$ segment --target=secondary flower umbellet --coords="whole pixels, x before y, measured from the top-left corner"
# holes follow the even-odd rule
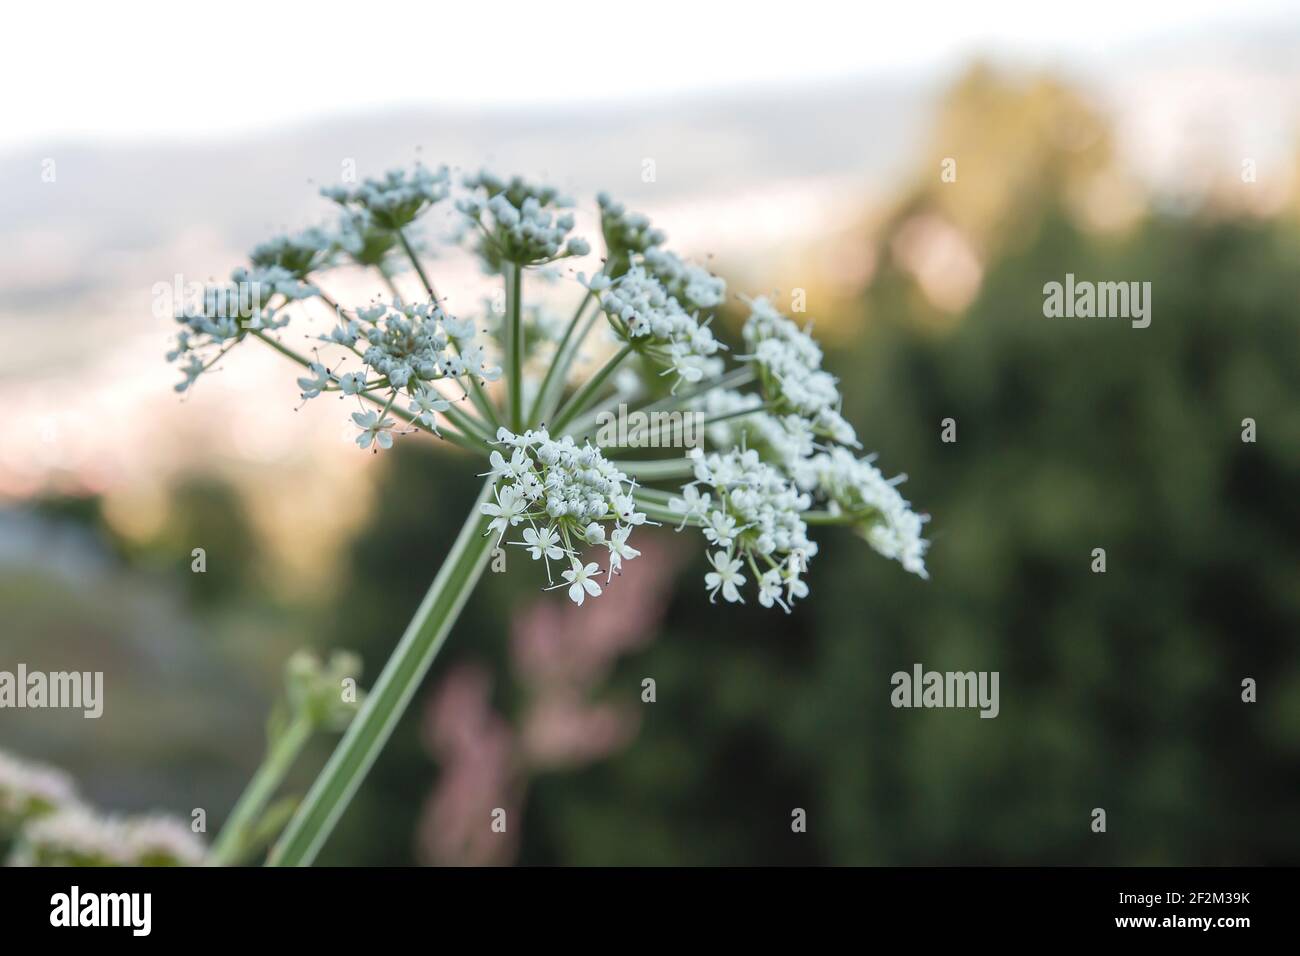
[[[303,366],[296,385],[303,403],[331,395],[348,400],[361,449],[389,450],[397,436],[423,431],[482,459],[485,490],[402,643],[272,858],[278,862],[309,862],[391,727],[391,712],[382,710],[420,678],[494,548],[515,549],[576,604],[599,599],[614,574],[634,574],[637,529],[649,523],[697,532],[708,564],[703,586],[711,599],[789,611],[809,594],[808,572],[819,549],[809,530],[820,525],[851,526],[877,552],[926,578],[924,521],[873,463],[843,414],[839,387],[812,335],[765,298],[743,299],[749,315],[730,347],[714,330],[715,313],[727,300],[725,280],[665,249],[666,234],[603,193],[597,199],[605,255],[577,272],[592,250],[576,229],[572,202],[550,187],[481,172],[455,183],[447,170],[418,166],[357,185],[322,190],[342,211],[338,222],[260,244],[229,286],[211,291],[200,314],[178,316],[182,327],[169,358],[181,364],[183,392],[241,341],[258,340]],[[421,257],[417,221],[445,200],[463,217],[462,239],[504,288],[504,315],[452,315]],[[702,413],[707,446],[676,457],[665,456],[654,436],[638,433],[637,448],[654,448],[654,458],[630,448],[598,447],[587,440],[600,416],[621,406],[628,411]],[[578,305],[568,322],[542,322],[523,303],[526,274],[571,274]],[[326,274],[338,266],[374,268],[392,293],[385,300],[340,304],[326,292]],[[310,355],[290,347],[285,336],[309,320],[309,306],[330,326],[312,326]]]

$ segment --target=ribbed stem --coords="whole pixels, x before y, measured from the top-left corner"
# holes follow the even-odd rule
[[[368,773],[432,663],[487,564],[492,548],[492,538],[484,534],[488,519],[480,513],[480,505],[488,499],[492,485],[488,481],[481,492],[421,604],[351,724],[270,854],[268,866],[310,866]]]
[[[252,829],[312,733],[313,725],[309,717],[299,714],[285,729],[271,745],[265,758],[237,802],[213,845],[209,858],[210,865],[229,866],[239,862],[248,843]]]

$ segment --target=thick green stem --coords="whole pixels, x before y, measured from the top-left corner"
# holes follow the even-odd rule
[[[506,296],[506,311],[508,327],[507,344],[510,366],[509,392],[511,428],[516,433],[523,431],[523,365],[525,346],[522,318],[522,266],[507,262],[504,266],[504,276]]]
[[[487,564],[494,540],[484,534],[489,518],[480,514],[480,506],[490,497],[492,485],[489,480],[481,492],[421,604],[357,714],[270,854],[268,866],[310,866],[364,779],[425,676]]]
[[[312,733],[314,726],[308,716],[300,714],[290,723],[271,745],[265,758],[232,810],[231,814],[215,840],[209,859],[211,865],[228,866],[239,862],[247,847],[254,826]]]

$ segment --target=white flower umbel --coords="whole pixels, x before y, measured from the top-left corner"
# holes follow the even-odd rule
[[[678,300],[669,293],[660,280],[640,265],[635,265],[600,294],[600,303],[617,337],[629,347],[677,376],[677,381],[696,383],[707,377],[714,378],[722,372],[723,364],[717,354],[723,347],[714,337],[708,325],[687,313]]]
[[[586,255],[591,249],[586,239],[567,237],[575,225],[572,212],[555,213],[572,205],[572,201],[562,196],[553,188],[529,184],[519,177],[505,181],[486,171],[465,178],[465,186],[476,191],[474,195],[458,201],[457,206],[481,231],[485,257],[490,264],[497,259],[523,266],[541,265],[564,257]]]
[[[72,779],[63,771],[42,764],[24,761],[0,751],[0,839],[26,821],[50,814],[58,809],[75,803],[76,793]]]
[[[480,506],[481,513],[491,519],[486,534],[493,535],[498,543],[515,528],[523,524],[522,540],[507,542],[525,548],[534,560],[545,561],[548,581],[553,581],[550,565],[551,560],[567,560],[573,566],[562,573],[574,603],[583,604],[584,595],[598,596],[601,590],[586,579],[593,573],[578,559],[582,548],[602,546],[609,550],[610,574],[640,553],[626,543],[632,527],[645,522],[647,516],[636,509],[633,493],[636,484],[591,445],[578,446],[570,436],[554,441],[544,429],[517,435],[502,427],[496,439],[501,448],[490,454],[492,499]]]
[[[299,232],[272,238],[254,247],[250,254],[250,259],[254,267],[262,269],[279,268],[300,281],[318,269],[329,267],[330,258],[336,247],[336,239],[325,229],[313,227]]]
[[[353,190],[340,186],[323,188],[320,193],[343,206],[362,210],[369,215],[376,225],[396,232],[413,222],[431,206],[448,196],[450,189],[450,178],[446,166],[431,171],[418,163],[413,170],[392,169],[383,178],[367,179]]]
[[[705,577],[712,601],[720,588],[726,601],[742,601],[738,588],[744,581],[739,568],[746,565],[760,585],[771,571],[785,584],[799,581],[818,545],[807,537],[807,527],[801,515],[811,506],[811,496],[798,490],[777,468],[762,461],[757,451],[735,449],[724,454],[708,454],[696,448],[692,452],[695,480],[686,486],[684,496],[670,499],[669,509],[701,527],[707,542],[716,549],[709,558],[715,569]]]
[[[659,248],[649,248],[644,251],[641,261],[645,268],[657,277],[668,291],[688,308],[698,310],[713,310],[726,300],[726,281],[695,264],[686,262],[670,251]]]
[[[339,218],[333,237],[334,249],[358,265],[377,269],[383,277],[400,270],[400,265],[394,259],[402,245],[397,232],[379,224],[369,210],[361,206],[348,206],[345,199],[345,207]]]
[[[207,849],[202,840],[194,833],[189,825],[179,819],[159,814],[152,814],[128,820],[126,826],[128,847],[134,865],[147,866],[198,866],[204,862]]]
[[[698,404],[708,423],[707,437],[711,446],[723,448],[746,447],[758,450],[764,460],[779,466],[789,475],[796,478],[804,469],[804,463],[815,452],[817,437],[809,421],[798,414],[775,415],[764,410],[768,407],[761,394],[715,389],[706,394]]]
[[[809,421],[818,434],[842,444],[856,444],[854,429],[840,414],[841,400],[836,378],[821,368],[823,356],[819,345],[794,322],[780,313],[767,299],[761,297],[750,301],[751,314],[743,329],[744,339],[751,354],[741,357],[757,369],[760,386],[770,406],[777,412],[794,412]]]
[[[622,203],[614,202],[606,192],[597,194],[597,202],[600,209],[602,234],[608,251],[612,256],[627,256],[631,254],[641,253],[660,245],[667,239],[661,230],[653,228],[648,217],[643,214],[626,211]]]
[[[427,433],[470,454],[487,480],[417,612],[335,752],[269,856],[274,865],[300,865],[312,861],[391,732],[498,545],[544,565],[546,583],[580,605],[599,598],[616,573],[636,579],[639,525],[652,522],[694,528],[708,562],[704,590],[718,604],[747,602],[789,612],[809,594],[806,571],[818,548],[808,530],[819,525],[853,526],[880,553],[924,577],[924,521],[867,459],[858,459],[856,435],[844,417],[839,389],[811,335],[764,299],[752,300],[739,355],[734,358],[710,323],[727,295],[724,280],[662,248],[665,234],[603,193],[597,202],[605,244],[598,274],[575,273],[573,317],[557,322],[524,303],[527,272],[565,281],[556,261],[589,253],[565,199],[553,188],[479,172],[455,187],[445,171],[418,167],[358,185],[323,191],[343,208],[338,233],[308,230],[255,248],[250,272],[236,273],[232,287],[212,291],[197,315],[186,315],[173,353],[187,387],[242,341],[260,341],[299,365],[296,390],[302,402],[345,397],[361,448],[388,450],[398,434]],[[500,283],[505,309],[449,314],[416,243],[420,217],[453,193],[474,235],[484,270]],[[259,771],[213,854],[221,862],[241,859],[267,792],[267,774]],[[343,265],[367,266],[393,293],[387,301],[339,304],[325,291],[330,271]],[[642,421],[628,447],[656,450],[624,458],[589,444],[602,418],[627,412]],[[683,414],[704,413],[703,444],[688,457],[662,457],[662,432]],[[316,346],[304,355],[286,341],[311,308],[330,324],[303,332]],[[618,344],[592,371],[581,361],[601,326]],[[268,757],[277,773],[302,740],[290,734]],[[238,282],[255,278],[260,285],[232,312],[222,300],[239,294]]]
[[[435,415],[450,413],[453,404],[431,384],[445,380],[456,382],[462,394],[457,399],[467,398],[475,382],[495,380],[500,375],[501,367],[488,364],[483,347],[476,343],[474,323],[451,318],[438,304],[380,303],[357,310],[355,319],[342,321],[328,336],[321,336],[322,342],[342,346],[362,361],[361,371],[334,372],[318,361],[308,363],[309,375],[297,378],[303,400],[311,400],[327,392],[383,397],[383,412],[365,411],[353,413],[352,418],[361,431],[356,440],[361,448],[389,449],[392,445],[396,420],[385,416],[399,398],[405,395],[411,421],[440,436]]]
[[[29,823],[22,831],[11,854],[10,865],[23,866],[197,866],[204,862],[207,852],[205,844],[180,820],[159,815],[131,818],[100,816],[85,807],[73,806]]]
[[[278,264],[233,270],[230,283],[205,286],[200,301],[178,303],[173,316],[182,328],[177,334],[175,347],[167,353],[168,362],[182,360],[183,380],[174,387],[178,393],[189,389],[202,373],[211,368],[251,330],[269,331],[285,327],[291,318],[282,306],[317,295],[318,290]]]
[[[929,520],[928,516],[916,515],[896,487],[907,476],[901,475],[889,480],[873,465],[871,458],[858,459],[847,449],[837,447],[815,456],[808,462],[808,472],[814,479],[821,495],[827,499],[831,515],[842,516],[859,529],[869,544],[884,557],[898,561],[906,570],[923,578],[929,577],[923,560],[929,543],[921,537],[923,524]]]

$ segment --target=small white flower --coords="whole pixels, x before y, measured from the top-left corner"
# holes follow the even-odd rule
[[[350,372],[344,374],[339,377],[339,382],[341,390],[344,395],[355,395],[361,393],[366,387],[366,372]]]
[[[340,324],[333,329],[328,337],[328,341],[346,348],[353,347],[361,333],[361,325],[355,321],[343,321],[340,316]]]
[[[603,291],[611,286],[613,280],[603,272],[595,275],[588,280],[584,273],[580,272],[577,275],[577,281],[583,286],[593,293],[598,293]]]
[[[487,502],[480,506],[481,513],[494,519],[489,524],[489,533],[495,530],[499,532],[499,538],[508,528],[519,524],[528,504],[513,485],[507,485],[496,493],[496,502]]]
[[[493,450],[489,456],[490,471],[486,475],[495,479],[504,477],[512,480],[520,478],[532,472],[533,468],[532,461],[522,447],[515,449],[509,461],[498,450]]]
[[[711,498],[709,494],[702,494],[694,484],[685,486],[681,490],[681,497],[672,497],[669,501],[670,510],[683,514],[683,520],[677,530],[682,530],[692,517],[703,519],[708,514]]]
[[[440,396],[436,390],[428,386],[421,386],[409,406],[410,411],[417,414],[417,420],[437,433],[437,426],[435,422],[435,413],[444,412],[451,408],[451,403]]]
[[[708,523],[703,529],[704,536],[709,543],[725,549],[730,547],[734,541],[736,530],[736,521],[732,516],[721,511],[714,510],[709,517]]]
[[[786,568],[783,574],[786,590],[786,601],[792,604],[795,599],[802,599],[808,596],[809,590],[807,583],[801,579],[799,567],[791,566]]]
[[[181,371],[184,377],[183,381],[174,386],[175,391],[184,392],[189,389],[205,369],[205,363],[196,355],[191,354],[186,365],[182,366]]]
[[[530,527],[525,529],[523,533],[524,543],[534,560],[541,560],[544,556],[549,559],[557,560],[563,557],[565,553],[564,549],[559,545],[560,537],[552,527],[544,527],[539,531]]]
[[[708,557],[715,571],[706,573],[705,580],[706,587],[709,591],[711,604],[715,599],[720,589],[726,601],[744,603],[737,587],[744,585],[746,578],[738,572],[742,564],[741,559],[732,557],[725,551],[716,551]]]
[[[610,563],[608,580],[617,569],[621,568],[622,560],[631,560],[639,556],[641,552],[627,545],[627,539],[632,529],[628,527],[618,527],[612,533],[606,545],[610,553]]]
[[[570,585],[567,592],[570,599],[580,607],[584,602],[586,595],[599,596],[602,592],[600,585],[592,579],[593,575],[598,574],[599,569],[596,563],[592,562],[584,566],[578,559],[573,558],[571,569],[566,570],[561,574]]]
[[[365,449],[370,447],[373,442],[377,448],[388,449],[392,447],[393,439],[391,430],[396,423],[394,419],[386,417],[380,418],[379,414],[374,411],[352,413],[352,417],[354,421],[362,430],[361,434],[357,436],[356,441],[360,448]]]
[[[643,513],[636,511],[635,501],[632,495],[615,495],[613,499],[613,507],[615,512],[624,523],[635,526],[644,524],[648,517]]]
[[[317,397],[330,384],[331,376],[328,370],[322,364],[313,362],[309,367],[312,376],[298,377],[297,383],[302,391],[302,398],[309,399]]]
[[[411,404],[411,411],[416,412],[417,420],[427,428],[431,428],[437,433],[438,428],[433,419],[434,412],[445,411],[452,405],[435,390],[424,384],[415,395]]]
[[[782,599],[781,595],[783,584],[781,572],[775,567],[765,572],[759,580],[759,589],[758,601],[764,608],[771,608],[775,603],[788,613],[790,609]]]

